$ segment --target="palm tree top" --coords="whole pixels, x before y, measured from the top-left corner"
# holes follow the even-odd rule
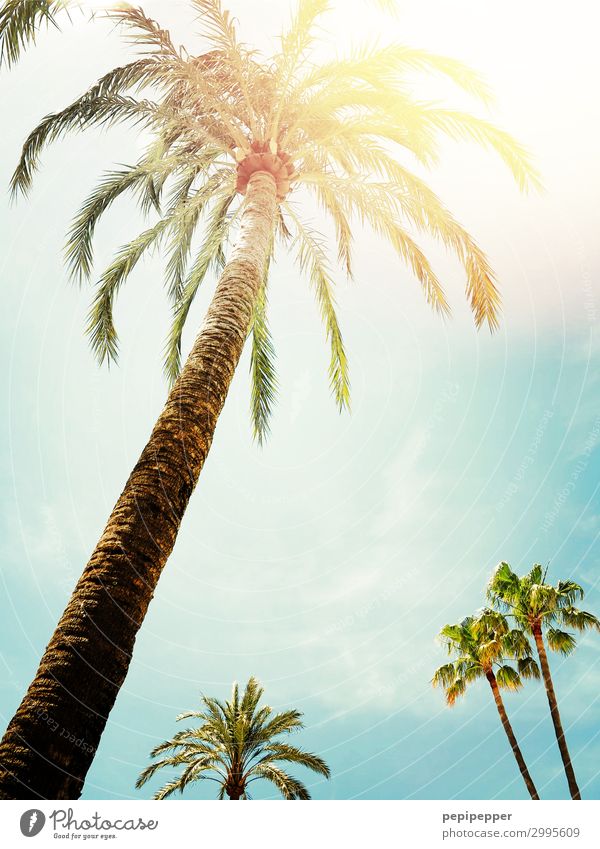
[[[547,569],[536,563],[527,574],[519,577],[506,562],[501,562],[494,572],[488,585],[488,597],[493,604],[510,616],[527,632],[533,633],[536,628],[545,629],[550,648],[566,655],[571,653],[576,646],[576,641],[572,634],[557,627],[562,625],[582,632],[591,629],[600,630],[600,620],[593,614],[576,607],[576,603],[584,598],[584,589],[573,580],[559,581],[555,586],[547,582]]]
[[[440,632],[439,639],[446,648],[449,655],[454,656],[454,660],[438,668],[434,674],[432,681],[434,687],[441,686],[445,692],[447,704],[453,706],[457,698],[465,693],[467,684],[493,673],[499,687],[515,690],[521,687],[524,679],[539,677],[539,669],[533,657],[530,644],[522,630],[510,627],[506,617],[497,611],[485,609],[477,615],[467,617],[457,624],[445,625]],[[508,659],[516,662],[516,668],[507,663]]]
[[[310,799],[310,793],[303,783],[282,769],[281,763],[294,763],[307,768],[326,778],[330,778],[330,771],[323,759],[289,744],[280,738],[303,728],[302,715],[297,709],[274,713],[269,705],[258,706],[264,691],[256,679],[251,676],[242,695],[235,682],[230,699],[224,702],[212,697],[201,696],[203,708],[199,711],[187,711],[177,716],[177,721],[188,719],[200,720],[198,727],[185,729],[152,750],[151,757],[158,758],[141,773],[135,785],[140,788],[160,769],[167,767],[183,767],[183,772],[156,792],[154,799],[164,799],[178,791],[182,793],[190,783],[200,780],[210,780],[220,785],[218,798],[250,798],[249,785],[258,780],[270,781],[287,800]]]
[[[482,250],[423,180],[411,171],[411,161],[431,168],[438,160],[440,139],[471,140],[498,153],[522,189],[539,184],[527,151],[508,134],[481,118],[414,97],[406,78],[412,71],[439,74],[484,103],[490,92],[479,75],[458,61],[398,44],[355,49],[342,58],[318,62],[314,53],[316,24],[331,4],[326,0],[301,0],[274,54],[266,59],[240,42],[234,20],[218,0],[189,0],[197,12],[204,51],[200,56],[174,44],[168,31],[138,8],[123,4],[107,12],[139,55],[131,62],[110,71],[65,109],[45,117],[27,138],[11,183],[13,192],[28,193],[45,147],[68,133],[125,122],[145,129],[153,139],[138,162],[109,171],[87,198],[73,221],[65,250],[69,270],[76,281],[88,280],[93,272],[93,240],[98,221],[121,195],[130,191],[137,198],[142,212],[154,216],[151,225],[121,248],[98,280],[87,330],[99,362],[117,359],[119,342],[112,314],[117,294],[142,257],[153,248],[164,246],[166,258],[165,282],[173,313],[164,358],[166,375],[172,382],[180,371],[182,334],[194,299],[204,280],[224,266],[228,245],[240,216],[248,183],[256,172],[270,173],[276,183],[278,211],[272,234],[271,260],[280,246],[291,251],[315,294],[330,350],[329,375],[331,389],[339,409],[349,406],[350,390],[348,364],[335,304],[335,270],[325,240],[307,215],[315,203],[334,226],[338,270],[353,277],[353,230],[358,222],[390,244],[420,283],[428,303],[443,316],[451,310],[441,282],[414,236],[428,233],[458,257],[465,270],[467,297],[477,326],[497,327],[500,299],[492,269]],[[252,420],[255,437],[263,441],[278,387],[267,310],[270,261],[255,312],[252,334]],[[0,31],[4,56],[17,55],[8,27],[12,14],[37,7],[34,0],[13,0]],[[64,4],[42,4],[50,16]]]

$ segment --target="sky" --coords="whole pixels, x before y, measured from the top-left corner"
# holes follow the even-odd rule
[[[522,196],[499,160],[474,146],[444,143],[440,163],[426,178],[486,251],[496,271],[503,298],[502,320],[497,333],[476,332],[463,296],[464,283],[459,266],[435,246],[425,244],[448,292],[454,315],[447,322],[431,314],[410,274],[369,230],[356,231],[355,281],[338,286],[339,313],[350,359],[353,412],[339,415],[328,391],[326,347],[316,305],[289,258],[281,254],[273,277],[270,304],[281,388],[268,443],[261,449],[251,439],[247,350],[236,373],[206,466],[135,647],[133,660],[85,785],[84,799],[147,798],[161,779],[137,792],[133,785],[153,746],[176,731],[175,715],[196,706],[201,692],[226,698],[232,682],[258,676],[271,706],[303,710],[306,724],[298,743],[324,756],[333,771],[329,783],[303,774],[315,799],[524,798],[526,792],[484,681],[450,711],[429,679],[446,657],[434,638],[441,627],[481,608],[486,581],[500,559],[524,573],[536,562],[548,564],[551,580],[571,576],[585,587],[585,607],[600,614],[598,339],[600,258],[597,142],[600,111],[595,85],[600,69],[590,2],[507,2],[494,7],[471,0],[405,0],[392,18],[362,0],[350,0],[324,19],[322,52],[340,52],[362,42],[402,42],[459,58],[481,71],[497,96],[488,116],[527,144],[543,177],[544,192]],[[120,296],[116,313],[121,342],[119,367],[98,369],[83,333],[92,290],[68,283],[61,252],[75,210],[102,171],[135,158],[143,143],[132,130],[74,136],[47,151],[30,197],[15,203],[0,197],[1,350],[0,483],[0,725],[6,726],[36,670],[41,654],[165,400],[160,354],[169,319],[159,255],[141,264]],[[24,137],[41,116],[66,104],[127,54],[107,24],[76,19],[64,32],[46,34],[15,70],[1,74],[0,184],[6,188]],[[600,637],[589,635],[570,658],[550,657],[563,720],[584,798],[600,798]],[[521,693],[506,695],[507,709],[542,798],[566,798],[567,791],[542,686],[528,683]],[[267,51],[286,21],[289,3],[231,0],[244,39]],[[97,234],[97,270],[143,225],[131,202],[117,204]],[[193,51],[202,48],[186,3],[151,0],[144,7]],[[414,78],[415,89],[465,107],[465,97],[443,84]],[[185,342],[188,350],[212,292],[208,285],[195,305]],[[211,798],[211,784],[186,790],[186,798]],[[273,795],[266,785],[256,797]]]

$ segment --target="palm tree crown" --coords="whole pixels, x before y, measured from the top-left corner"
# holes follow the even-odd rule
[[[335,307],[333,268],[322,236],[309,223],[297,201],[313,198],[334,224],[339,264],[352,277],[352,224],[360,220],[390,244],[419,280],[430,306],[446,315],[450,307],[440,281],[410,231],[431,234],[457,256],[465,268],[467,295],[477,325],[497,325],[499,297],[490,265],[479,247],[428,186],[401,162],[404,155],[430,167],[436,160],[440,137],[470,139],[499,153],[523,189],[537,180],[525,150],[504,132],[482,119],[416,99],[409,92],[404,75],[415,70],[441,73],[470,94],[487,101],[489,92],[477,74],[454,60],[399,45],[355,51],[343,59],[318,64],[312,56],[315,21],[328,9],[328,0],[302,0],[276,54],[266,62],[239,42],[233,20],[217,0],[193,0],[208,50],[196,56],[173,44],[170,34],[141,10],[124,5],[107,13],[122,25],[142,55],[129,64],[113,69],[64,110],[47,116],[28,137],[12,182],[13,191],[28,192],[44,147],[68,132],[125,121],[145,128],[153,138],[139,162],[107,173],[79,210],[69,234],[66,256],[74,278],[87,280],[93,272],[93,236],[99,220],[121,193],[134,192],[144,213],[154,212],[155,222],[122,248],[99,279],[88,325],[90,341],[100,361],[115,359],[119,346],[112,313],[117,292],[146,251],[163,243],[167,256],[165,281],[174,316],[165,349],[165,370],[171,382],[180,371],[182,333],[195,295],[208,274],[224,266],[227,246],[239,219],[249,178],[259,170],[271,174],[277,185],[278,212],[272,228],[271,259],[279,244],[290,248],[316,295],[330,348],[329,378],[339,408],[349,405],[348,365]],[[266,316],[268,267],[252,326],[252,416],[254,435],[262,442],[277,389],[273,346]],[[193,240],[198,229],[202,234],[199,246]]]
[[[477,616],[467,617],[458,624],[443,626],[439,636],[441,641],[446,647],[449,655],[455,656],[453,661],[440,667],[435,673],[432,682],[434,686],[443,686],[447,702],[452,707],[458,697],[464,694],[468,684],[493,672],[499,687],[514,690],[522,687],[522,679],[539,678],[539,669],[532,655],[531,647],[527,638],[520,629],[511,629],[505,617],[498,612],[487,609]],[[508,664],[507,660],[516,661],[516,667]]]
[[[177,720],[192,718],[201,720],[201,726],[180,731],[171,739],[157,746],[151,753],[152,758],[162,756],[143,771],[136,782],[136,787],[141,787],[160,769],[167,767],[183,767],[181,774],[162,787],[155,795],[154,799],[164,799],[178,791],[182,793],[189,784],[201,780],[216,781],[220,786],[218,799],[250,799],[248,788],[253,781],[266,780],[273,784],[285,799],[311,799],[310,794],[303,783],[283,770],[280,765],[285,762],[299,764],[325,777],[330,778],[329,768],[322,759],[276,739],[302,728],[301,715],[296,709],[274,714],[269,706],[258,707],[263,691],[256,679],[250,678],[241,699],[237,684],[234,684],[231,699],[223,703],[216,699],[202,696],[204,710],[183,712]]]
[[[575,603],[584,598],[584,592],[581,586],[572,580],[560,581],[554,586],[546,583],[546,572],[541,565],[537,564],[524,577],[519,577],[506,562],[502,562],[497,567],[489,583],[488,594],[491,601],[515,619],[521,628],[528,633],[534,633],[537,628],[544,631],[550,649],[565,655],[570,654],[576,646],[576,641],[573,635],[567,631],[561,630],[560,626],[565,626],[582,632],[591,629],[600,630],[600,620],[592,614],[576,607]]]

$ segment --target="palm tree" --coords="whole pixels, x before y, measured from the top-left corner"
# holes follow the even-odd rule
[[[427,301],[442,314],[450,310],[441,283],[408,230],[430,233],[454,253],[465,267],[467,296],[477,325],[497,325],[499,298],[492,271],[483,252],[432,191],[401,161],[404,155],[431,166],[435,161],[440,137],[471,139],[498,152],[522,188],[537,180],[526,153],[511,137],[482,119],[414,99],[404,76],[414,70],[441,73],[465,90],[486,100],[489,92],[475,73],[455,61],[399,45],[355,51],[342,60],[311,60],[315,23],[328,7],[326,0],[302,0],[273,58],[262,61],[239,42],[232,19],[217,0],[193,0],[208,49],[198,57],[174,45],[168,32],[138,9],[121,7],[110,13],[143,54],[111,71],[61,112],[46,116],[26,140],[12,183],[13,191],[27,193],[45,147],[70,132],[127,121],[150,132],[153,141],[137,163],[108,172],[77,213],[67,242],[67,262],[76,280],[88,280],[93,270],[93,235],[99,219],[122,194],[133,191],[142,211],[155,217],[149,227],[120,249],[97,283],[88,326],[91,344],[101,363],[114,360],[119,346],[112,311],[119,290],[147,250],[162,244],[166,258],[166,285],[174,316],[165,351],[165,368],[173,388],[47,648],[35,678],[0,744],[0,797],[77,798],[128,667],[136,638],[212,442],[214,431],[246,339],[251,333],[252,419],[256,439],[264,440],[277,386],[267,314],[269,274],[277,247],[290,248],[316,296],[330,348],[329,380],[339,408],[349,402],[348,364],[335,308],[333,271],[323,239],[307,222],[293,197],[315,199],[335,226],[338,259],[349,277],[352,273],[353,232],[359,221],[391,244],[422,285]],[[182,369],[181,337],[195,294],[211,272],[219,275],[212,303]],[[62,733],[51,735],[39,716],[49,716]]]
[[[526,764],[507,714],[500,689],[516,690],[522,686],[522,679],[539,677],[539,669],[531,654],[531,648],[525,634],[519,629],[511,629],[505,617],[496,611],[485,610],[476,617],[467,617],[459,624],[444,626],[439,635],[449,654],[456,656],[453,661],[440,667],[435,673],[432,682],[434,686],[444,687],[447,704],[453,706],[457,698],[464,694],[468,684],[483,677],[487,678],[505,732],[531,798],[538,801],[539,796]],[[516,661],[517,668],[506,663],[507,659]]]
[[[591,613],[577,609],[574,604],[585,596],[581,585],[569,580],[560,582],[555,586],[546,583],[546,571],[537,563],[526,576],[519,578],[507,562],[500,562],[489,583],[488,596],[494,604],[509,614],[524,631],[533,635],[538,654],[553,724],[572,799],[581,799],[580,793],[563,729],[544,641],[544,631],[550,649],[567,656],[576,648],[576,641],[572,634],[556,626],[565,626],[582,632],[592,628],[600,632],[600,620]]]
[[[198,727],[184,729],[152,750],[151,758],[162,757],[143,770],[136,783],[137,788],[142,787],[157,771],[166,767],[184,767],[181,773],[155,793],[154,798],[161,801],[177,791],[183,793],[188,785],[196,781],[209,780],[219,784],[218,798],[222,800],[227,795],[230,800],[250,799],[249,784],[259,780],[270,781],[286,800],[311,799],[310,793],[302,782],[285,772],[280,765],[287,762],[301,765],[325,777],[330,778],[330,769],[320,757],[283,742],[279,738],[302,728],[301,714],[296,709],[274,714],[270,706],[258,706],[264,691],[255,678],[251,677],[240,700],[238,685],[234,684],[230,700],[224,703],[214,698],[202,697],[203,709],[199,711],[187,711],[178,716],[177,721],[190,718],[202,720]]]

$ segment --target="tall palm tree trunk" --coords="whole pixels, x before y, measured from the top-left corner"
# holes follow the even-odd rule
[[[128,671],[135,640],[163,568],[173,548],[182,518],[212,443],[214,430],[250,328],[254,305],[261,285],[275,219],[277,190],[272,175],[262,172],[254,174],[249,182],[238,242],[221,276],[203,326],[182,371],[170,393],[147,444],[127,482],[39,665],[38,671],[0,744],[0,799],[23,798],[78,799],[115,699]]]
[[[510,722],[503,701],[494,672],[490,670],[485,674],[490,684],[498,712],[505,732],[507,736],[527,789],[530,795],[533,800],[539,800],[539,796],[526,764]]]
[[[537,649],[551,715],[559,748],[565,771],[572,800],[581,800],[581,794],[576,779],[561,720],[547,656],[540,626],[534,626],[533,633]]]

